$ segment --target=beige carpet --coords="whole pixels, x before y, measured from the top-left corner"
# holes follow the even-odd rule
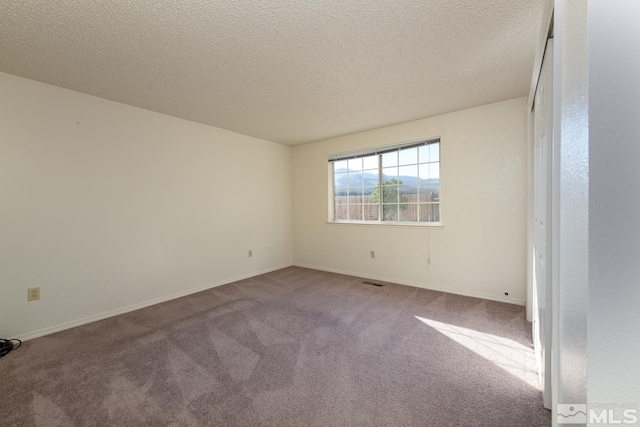
[[[367,285],[359,278],[295,267],[291,267],[24,343],[22,347],[0,360],[0,421],[1,425],[38,426],[200,426],[550,426],[550,413],[543,408],[536,380],[530,329],[523,307],[392,284],[381,287]]]

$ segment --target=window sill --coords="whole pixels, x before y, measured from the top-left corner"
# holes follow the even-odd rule
[[[368,221],[327,221],[326,224],[328,225],[351,226],[371,226],[390,227],[413,228],[443,229],[445,224],[441,222],[437,223],[428,223],[406,222],[402,222]]]

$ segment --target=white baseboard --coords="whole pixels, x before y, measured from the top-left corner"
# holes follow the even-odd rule
[[[62,331],[126,313],[182,297],[227,284],[253,277],[291,266],[294,266],[330,272],[363,278],[382,281],[449,293],[524,306],[526,301],[517,299],[498,297],[477,293],[453,290],[445,288],[380,276],[363,274],[355,272],[299,263],[295,263],[277,266],[205,285],[128,306],[45,328],[23,334],[15,338],[25,341]]]
[[[69,329],[108,318],[140,309],[164,302],[179,298],[209,289],[231,283],[274,271],[291,266],[293,264],[286,264],[231,278],[168,295],[128,306],[79,319],[52,326],[23,334],[15,337],[23,341],[29,340]]]
[[[524,306],[526,301],[518,299],[505,297],[499,297],[478,293],[456,290],[419,283],[379,276],[363,274],[356,272],[335,269],[319,266],[297,263],[294,262],[294,266],[318,270],[330,272],[352,276],[369,279],[410,286],[432,290],[477,298],[494,301]]]

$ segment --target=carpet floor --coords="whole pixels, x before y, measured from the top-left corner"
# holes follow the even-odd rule
[[[8,426],[451,426],[550,426],[550,412],[544,409],[537,382],[530,324],[526,321],[524,307],[388,283],[381,287],[367,284],[360,278],[296,267],[290,267],[33,340],[0,360],[0,424]]]

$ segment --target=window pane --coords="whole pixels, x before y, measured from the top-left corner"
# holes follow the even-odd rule
[[[377,204],[365,204],[364,207],[364,220],[375,220],[375,221],[379,220],[379,205]]]
[[[418,163],[418,151],[417,146],[413,148],[403,149],[399,151],[399,165],[405,165],[414,164]]]
[[[419,159],[419,163],[425,163],[430,161],[429,158],[429,145],[419,146],[419,153],[418,155]]]
[[[370,170],[364,172],[363,175],[364,186],[377,186],[378,184],[379,172],[378,170]]]
[[[346,172],[346,170],[348,165],[346,160],[340,160],[342,161],[338,161],[334,162],[334,173],[337,172]]]
[[[362,188],[350,188],[349,191],[349,204],[353,204],[360,203],[360,205],[363,201]]]
[[[438,163],[433,163],[429,164],[429,178],[434,179],[439,179],[440,175],[440,164]]]
[[[425,179],[429,178],[429,164],[420,164],[419,167],[419,175],[420,179]]]
[[[402,185],[399,189],[400,191],[400,196],[399,203],[414,203],[418,202],[418,188],[413,188]]]
[[[347,174],[345,173],[334,174],[334,187],[341,187],[346,186],[348,185],[348,181]]]
[[[438,143],[428,144],[429,150],[429,156],[430,160],[428,161],[432,162],[439,161],[440,158],[439,149],[440,144]]]
[[[419,204],[420,214],[420,222],[439,222],[440,220],[439,203],[432,204]]]
[[[392,167],[390,168],[383,168],[383,177],[382,175],[383,184],[388,181],[392,179],[397,180],[398,178],[398,168],[396,167]]]
[[[404,185],[416,188],[418,183],[418,165],[412,165],[410,166],[403,166],[399,168],[399,179]]]
[[[436,198],[436,193],[432,190],[426,189],[422,189],[421,187],[419,197],[419,202],[423,203],[426,202],[433,202],[437,201]]]
[[[362,204],[358,204],[356,205],[350,205],[349,208],[349,219],[352,220],[362,220]]]
[[[398,164],[398,153],[397,151],[393,151],[388,153],[382,154],[382,166],[384,167],[397,166]]]
[[[378,169],[378,162],[379,156],[377,155],[373,155],[375,156],[371,156],[365,157],[363,159],[363,169],[367,170],[368,169]]]
[[[439,180],[434,180],[431,176],[431,170],[434,165],[438,165],[437,164],[430,164],[420,165],[419,167],[420,187],[427,186],[427,185],[432,186],[438,184]]]
[[[363,179],[362,172],[350,172],[348,175],[348,186],[351,187],[361,187],[362,185]]]
[[[417,221],[417,204],[399,204],[399,221]]]
[[[392,205],[383,205],[383,220],[386,221],[397,221],[398,215],[398,207],[397,203]]]
[[[361,171],[362,169],[362,158],[357,158],[355,159],[349,159],[348,162],[348,169],[350,170],[357,171]]]
[[[377,203],[377,200],[372,200],[372,193],[376,194],[374,193],[377,191],[375,191],[377,187],[364,187],[363,190],[363,202],[366,203]]]
[[[334,219],[337,220],[347,220],[348,218],[348,205],[344,204],[338,204],[334,205]]]
[[[424,180],[431,180],[431,183],[439,183],[440,168],[439,163],[431,163],[429,164],[423,164],[419,165],[419,174],[421,185],[424,184]]]
[[[420,195],[420,202],[426,202],[439,201],[439,182],[436,180],[428,180],[421,184],[419,189]]]
[[[383,203],[397,203],[398,201],[398,186],[387,186],[383,187]]]

